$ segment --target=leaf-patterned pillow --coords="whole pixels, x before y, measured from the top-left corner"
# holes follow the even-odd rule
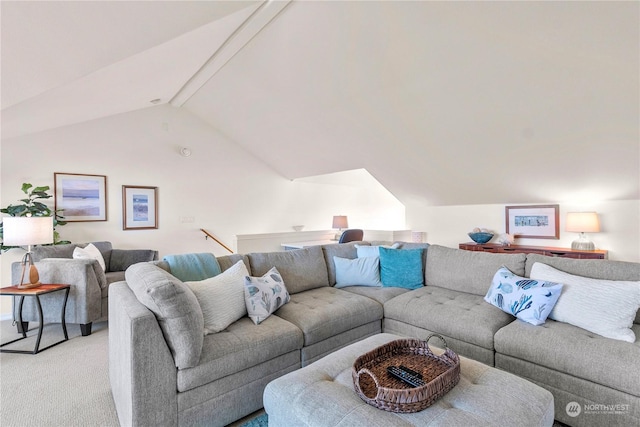
[[[245,301],[248,314],[255,324],[258,325],[267,318],[280,307],[289,302],[290,296],[286,288],[282,277],[276,268],[274,267],[261,277],[245,276]]]
[[[518,276],[505,267],[501,267],[494,276],[490,287],[484,299],[485,301],[518,318],[534,325],[543,325],[560,296],[563,285],[558,283],[541,280],[536,280]]]

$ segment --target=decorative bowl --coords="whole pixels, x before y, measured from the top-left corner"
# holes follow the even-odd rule
[[[470,232],[472,233],[468,233],[469,237],[475,242],[479,244],[483,244],[488,242],[492,239],[494,235],[493,233],[483,232]]]

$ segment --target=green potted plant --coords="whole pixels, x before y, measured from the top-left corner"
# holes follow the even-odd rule
[[[21,189],[26,194],[26,198],[20,199],[21,204],[12,204],[5,208],[0,209],[0,212],[7,214],[14,217],[19,216],[31,216],[42,217],[53,216],[54,236],[53,235],[54,244],[60,244],[71,243],[68,241],[60,240],[59,234],[56,230],[56,226],[62,226],[67,223],[62,219],[65,218],[58,213],[63,210],[55,211],[40,201],[54,197],[46,192],[50,191],[50,186],[44,186],[34,187],[29,183],[23,183]],[[0,252],[6,250],[13,248],[0,243]],[[0,240],[3,236],[3,224],[0,222]]]

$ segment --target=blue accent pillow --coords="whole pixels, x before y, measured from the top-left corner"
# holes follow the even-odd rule
[[[422,259],[423,249],[414,249],[406,250],[381,247],[379,248],[380,258],[380,275],[384,287],[397,287],[409,289],[416,289],[424,285],[424,275],[422,263]]]
[[[369,257],[379,257],[379,247],[393,248],[397,248],[401,245],[397,242],[390,246],[382,245],[363,245],[355,244],[356,249],[358,258]]]
[[[334,256],[334,262],[336,269],[336,282],[335,287],[340,288],[348,286],[366,286],[379,287],[383,285],[380,280],[379,265],[379,257],[369,257],[350,259]]]
[[[518,276],[505,267],[501,267],[494,276],[490,287],[484,299],[485,301],[518,318],[534,325],[543,325],[560,296],[563,285],[558,283],[541,280],[536,280]]]

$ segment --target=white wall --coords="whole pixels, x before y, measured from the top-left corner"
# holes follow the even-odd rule
[[[601,232],[588,235],[598,249],[608,250],[608,258],[612,260],[640,262],[640,200],[624,201],[578,202],[557,202],[560,206],[560,239],[516,239],[515,244],[561,247],[570,247],[572,241],[578,237],[577,233],[565,232],[564,227],[567,211],[596,211],[599,215],[601,226]],[[470,205],[466,206],[445,206],[439,207],[407,206],[407,227],[414,230],[427,231],[427,242],[453,247],[457,247],[459,243],[472,241],[466,234],[475,227],[488,228],[498,234],[505,232],[505,205]]]
[[[22,137],[2,141],[2,159],[0,203],[2,207],[15,203],[25,195],[19,190],[23,182],[53,187],[54,172],[98,174],[107,176],[108,222],[73,222],[58,229],[63,239],[78,242],[109,239],[116,248],[152,248],[160,251],[160,256],[173,253],[206,252],[222,255],[229,253],[211,240],[206,240],[200,228],[206,229],[235,251],[237,234],[290,232],[293,225],[305,225],[305,230],[330,230],[333,215],[346,214],[352,227],[400,229],[404,228],[405,207],[365,171],[344,172],[347,185],[339,185],[338,181],[306,180],[292,181],[284,178],[262,162],[186,111],[167,106],[159,106]],[[122,185],[158,186],[159,226],[157,230],[122,230]],[[10,284],[10,263],[20,259],[24,251],[12,250],[0,256],[2,285]],[[186,158],[178,154],[181,146],[188,146],[193,154]],[[194,223],[182,223],[180,217],[194,217]],[[9,311],[7,298],[2,304],[2,313]]]

